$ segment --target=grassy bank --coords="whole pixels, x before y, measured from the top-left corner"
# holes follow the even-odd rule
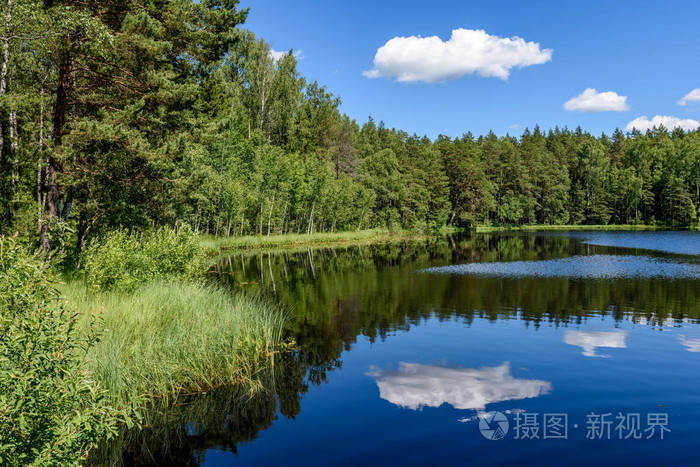
[[[159,281],[148,284],[132,293],[117,291],[96,292],[88,291],[82,281],[70,281],[60,288],[71,309],[81,314],[81,327],[86,330],[91,320],[97,318],[96,324],[102,331],[102,339],[89,351],[87,364],[97,383],[107,390],[112,403],[119,407],[137,407],[155,399],[168,404],[178,396],[203,392],[227,384],[242,385],[253,392],[261,386],[257,374],[270,363],[274,351],[280,344],[284,316],[280,310],[256,298],[245,296],[232,296],[221,290],[192,282],[174,281]]]
[[[630,224],[608,225],[560,225],[535,224],[531,225],[511,226],[479,226],[475,229],[477,233],[489,233],[515,231],[568,231],[572,230],[579,231],[591,230],[604,231],[643,231],[666,230],[671,227],[665,226],[635,225]]]
[[[200,235],[200,245],[212,254],[221,251],[233,252],[240,251],[274,249],[287,249],[313,247],[329,247],[425,239],[437,234],[452,234],[467,231],[457,228],[445,227],[436,232],[428,232],[413,230],[403,230],[391,232],[387,230],[377,229],[347,232],[304,234],[292,234],[264,236],[218,237],[210,235]],[[564,231],[575,230],[642,231],[665,230],[671,228],[666,226],[632,225],[564,225],[535,224],[516,226],[478,226],[471,232],[482,233],[489,233],[527,231]]]
[[[222,237],[202,236],[200,244],[210,252],[223,251],[239,251],[283,248],[337,246],[388,242],[427,238],[431,235],[419,231],[405,230],[391,232],[387,230],[377,229],[350,232],[320,233],[310,234],[293,234],[261,236]]]

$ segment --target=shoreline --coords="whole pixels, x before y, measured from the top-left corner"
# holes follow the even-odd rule
[[[328,233],[300,234],[282,234],[266,236],[219,237],[209,236],[200,237],[200,243],[209,254],[216,254],[220,252],[241,252],[274,249],[282,249],[316,247],[337,247],[381,243],[390,243],[408,240],[424,240],[434,237],[434,234],[416,230],[404,230],[391,232],[383,229],[373,229],[357,231]],[[463,232],[459,229],[440,229],[436,234],[442,234]]]
[[[374,229],[344,232],[304,234],[289,234],[219,237],[211,235],[200,235],[200,243],[210,256],[223,252],[240,252],[306,248],[323,247],[337,247],[426,240],[439,235],[478,233],[536,232],[553,231],[637,231],[681,230],[696,231],[700,227],[677,228],[679,227],[626,224],[604,225],[562,225],[530,224],[518,226],[495,226],[481,225],[471,229],[464,229],[453,227],[444,227],[433,231],[417,230],[408,230],[390,231],[382,229]]]

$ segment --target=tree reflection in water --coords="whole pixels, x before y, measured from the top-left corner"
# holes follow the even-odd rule
[[[568,277],[510,277],[416,273],[423,268],[477,262],[554,260],[574,256],[631,254],[629,249],[583,244],[578,236],[535,234],[501,234],[437,238],[433,240],[343,248],[240,254],[220,257],[212,268],[212,278],[233,291],[269,294],[288,308],[290,316],[286,334],[298,344],[295,351],[279,355],[268,377],[267,391],[250,398],[233,388],[223,388],[166,411],[153,410],[144,431],[128,433],[100,454],[110,457],[111,464],[144,465],[200,465],[208,449],[215,447],[235,452],[240,444],[253,440],[279,417],[293,418],[300,412],[301,400],[311,385],[323,384],[328,373],[342,365],[341,352],[351,349],[359,336],[365,336],[372,342],[430,319],[456,320],[468,327],[475,319],[518,320],[535,331],[543,324],[561,327],[580,324],[593,315],[657,326],[678,320],[695,321],[700,317],[700,286],[695,279],[626,278],[580,279]],[[582,347],[584,355],[596,355],[596,347],[624,347],[625,334],[584,334],[569,331],[565,342]],[[378,385],[398,381],[402,377],[401,368],[394,374],[378,375]],[[689,351],[697,351],[697,341],[687,337],[681,342]],[[654,258],[675,259],[672,254],[647,251],[643,254]],[[546,393],[548,382],[535,380],[534,392]],[[457,373],[459,377],[477,381],[479,375]],[[399,385],[397,394],[408,394],[409,386]],[[686,257],[681,260],[697,265],[697,259]],[[513,393],[508,398],[531,397]],[[416,405],[401,398],[403,405]]]

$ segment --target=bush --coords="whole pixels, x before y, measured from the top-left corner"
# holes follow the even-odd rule
[[[0,460],[0,465],[75,465],[85,458],[92,447],[100,440],[115,434],[117,425],[126,419],[109,407],[102,391],[89,379],[83,364],[85,354],[95,339],[95,333],[79,334],[76,328],[76,315],[68,313],[59,302],[52,274],[39,259],[18,245],[14,238],[0,238],[0,350]]]
[[[95,290],[109,290],[132,291],[143,284],[159,279],[170,278],[191,279],[203,275],[206,270],[203,252],[196,235],[187,227],[183,227],[177,232],[169,228],[165,228],[139,233],[122,230],[113,231],[90,243],[83,255],[82,261],[84,265],[88,288]]]

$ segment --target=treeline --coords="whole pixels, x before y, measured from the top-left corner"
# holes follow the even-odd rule
[[[4,0],[0,17],[7,19],[0,29],[0,234],[19,231],[23,238],[35,239],[45,252],[68,242],[80,248],[89,235],[120,226],[130,228],[187,223],[200,232],[227,235],[353,230],[371,227],[405,228],[491,224],[510,225],[527,223],[576,224],[637,223],[683,225],[697,224],[700,201],[700,133],[664,130],[596,137],[579,130],[525,131],[520,138],[494,136],[428,139],[376,124],[371,118],[361,126],[339,111],[340,100],[324,87],[299,75],[293,50],[277,58],[265,42],[240,27],[248,14],[233,0],[135,0],[131,1]]]

